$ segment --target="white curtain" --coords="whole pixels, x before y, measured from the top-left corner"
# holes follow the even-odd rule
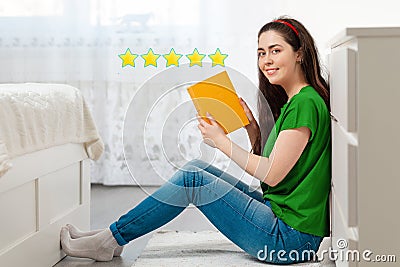
[[[81,90],[92,112],[101,136],[105,144],[105,153],[99,161],[92,163],[92,182],[109,185],[134,184],[138,183],[131,176],[126,165],[122,139],[125,114],[133,97],[142,84],[149,78],[165,69],[165,61],[161,56],[156,67],[150,66],[144,67],[141,55],[147,53],[150,47],[157,54],[168,54],[171,48],[183,56],[180,60],[181,64],[188,63],[187,54],[191,54],[196,47],[201,54],[213,54],[218,47],[222,53],[229,54],[225,64],[236,69],[256,83],[256,48],[257,32],[260,26],[272,18],[270,9],[272,5],[260,0],[248,5],[233,4],[229,1],[171,0],[164,1],[92,0],[19,0],[0,2],[0,83],[38,82],[71,84]],[[135,62],[135,67],[127,66],[122,68],[122,61],[117,55],[125,53],[127,48],[139,56]],[[146,166],[137,161],[136,168],[143,168],[142,174],[146,175]],[[255,96],[253,90],[248,96],[255,108]],[[218,156],[220,166],[224,166],[228,163],[222,156]],[[175,167],[167,167],[164,171],[169,174]],[[188,149],[193,140],[186,136]],[[148,184],[158,184],[150,178]],[[207,55],[203,62],[211,62]],[[254,11],[260,14],[254,17]],[[246,140],[242,140],[246,146]]]

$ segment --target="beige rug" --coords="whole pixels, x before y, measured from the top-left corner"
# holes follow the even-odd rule
[[[174,267],[187,266],[239,266],[274,266],[278,266],[260,262],[256,259],[247,254],[229,240],[219,232],[213,231],[190,232],[180,231],[182,232],[170,231],[160,231],[155,233],[140,256],[136,261],[133,266],[137,267],[148,266]],[[286,266],[306,267],[335,266],[334,263],[328,262],[322,263],[314,263],[287,265]]]

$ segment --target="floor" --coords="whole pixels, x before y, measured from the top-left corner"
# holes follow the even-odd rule
[[[99,229],[108,227],[113,222],[130,209],[158,188],[155,187],[145,187],[141,188],[132,186],[112,186],[92,185],[91,192],[91,229]],[[126,245],[121,257],[115,257],[111,262],[96,262],[92,260],[75,258],[67,256],[54,267],[100,266],[105,267],[131,267],[134,262],[143,250],[151,237],[153,233],[149,233]],[[199,211],[195,207],[189,206],[182,214],[166,225],[162,229],[184,231],[193,231],[216,230]]]
[[[162,230],[155,233],[150,240],[138,259],[134,264],[135,267],[161,266],[165,267],[192,266],[206,267],[210,266],[241,267],[279,267],[275,264],[269,264],[262,262],[251,256],[234,244],[227,238],[219,232],[215,231],[200,231],[196,232],[188,231],[168,231]],[[309,262],[284,266],[291,267],[335,267],[334,263],[329,261],[329,259],[317,262]]]
[[[142,200],[155,191],[158,187],[142,187],[142,188],[131,186],[112,186],[92,185],[91,192],[91,229],[96,229],[105,228],[133,207]],[[94,260],[66,257],[54,267],[74,267],[91,266],[114,267],[131,267],[140,254],[145,248],[153,233],[150,233],[133,241],[126,245],[121,257],[115,257],[111,262],[95,262]],[[195,232],[217,230],[208,221],[204,215],[193,206],[189,206],[183,213],[169,223],[162,227],[163,230],[182,231],[190,231]],[[330,240],[324,240],[324,248],[330,246]]]

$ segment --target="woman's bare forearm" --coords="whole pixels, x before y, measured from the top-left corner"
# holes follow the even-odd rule
[[[230,158],[244,170],[248,173],[261,181],[265,182],[268,175],[269,170],[271,166],[271,162],[269,158],[256,155],[248,152],[236,144],[226,137],[221,140],[216,144],[218,149],[222,151],[226,155]]]

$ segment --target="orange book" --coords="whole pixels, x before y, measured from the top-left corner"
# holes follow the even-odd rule
[[[207,112],[211,114],[214,119],[219,123],[226,133],[229,133],[249,124],[247,117],[241,105],[240,104],[238,96],[226,71],[224,71],[189,87],[187,89],[192,99],[194,105],[199,115],[205,119],[209,123],[210,123],[206,116]]]

